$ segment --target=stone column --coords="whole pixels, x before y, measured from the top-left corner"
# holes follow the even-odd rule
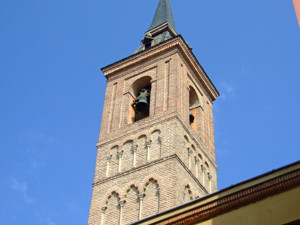
[[[118,172],[121,172],[122,167],[121,169],[122,164],[122,160],[123,150],[122,152],[118,152],[117,154],[118,160]]]
[[[112,156],[113,155],[111,155],[107,157],[107,164],[106,173],[106,177],[108,177],[110,172],[110,163]]]
[[[125,203],[124,199],[123,201],[119,201],[120,211],[119,221],[119,225],[122,225],[123,209]]]
[[[205,188],[205,176],[206,168],[202,165],[201,164],[202,178],[202,184]]]
[[[156,90],[157,84],[156,80],[155,80],[151,82],[151,87],[150,100],[150,104],[149,115],[150,117],[157,113],[155,108],[157,107],[155,107],[156,103],[156,93],[157,95]]]
[[[143,202],[144,194],[140,194],[138,195],[139,201],[139,220],[142,219],[142,214]]]
[[[191,171],[191,163],[193,152],[192,150],[188,148],[188,167]]]
[[[147,141],[145,144],[145,147],[147,151],[146,156],[146,162],[149,162],[150,160],[150,151],[151,141]]]
[[[195,160],[195,166],[196,164],[195,169],[195,173],[197,178],[199,178],[199,167],[200,159],[196,157]]]
[[[162,144],[162,137],[159,136],[157,140],[159,145],[160,145],[160,159],[162,156],[162,146],[161,148]]]
[[[101,210],[102,214],[101,212],[101,225],[104,225],[105,218],[105,214],[107,207],[102,207]]]
[[[183,192],[183,201],[185,204],[186,200],[186,194],[187,193]]]
[[[209,189],[209,193],[212,193],[212,175],[208,173]]]
[[[131,149],[133,156],[132,167],[135,167],[136,165],[136,155],[138,147],[137,144],[136,146],[132,146],[132,149]]]
[[[160,211],[160,197],[161,191],[159,187],[157,189],[158,203],[158,214]]]

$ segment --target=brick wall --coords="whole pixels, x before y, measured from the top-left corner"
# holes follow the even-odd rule
[[[137,64],[129,66],[109,76],[106,90],[101,129],[97,146],[98,150],[89,220],[88,225],[105,224],[126,224],[162,211],[217,190],[216,171],[213,125],[212,104],[212,99],[194,71],[190,68],[190,64],[177,48],[172,48],[167,51],[159,52]],[[137,122],[132,122],[132,109],[131,105],[135,92],[133,84],[139,85],[143,79],[151,84],[150,109],[150,116]],[[195,123],[191,126],[189,119],[191,88],[195,93],[198,105],[192,111],[195,116]]]

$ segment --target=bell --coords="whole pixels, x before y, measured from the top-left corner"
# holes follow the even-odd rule
[[[190,112],[189,113],[189,119],[190,123],[193,123],[195,118],[193,114]]]
[[[139,111],[146,111],[148,106],[148,104],[147,97],[145,96],[140,96],[137,103],[136,104],[136,110]]]

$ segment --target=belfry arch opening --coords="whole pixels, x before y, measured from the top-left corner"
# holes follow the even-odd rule
[[[151,87],[151,77],[147,76],[140,78],[133,83],[131,87],[131,99],[130,103],[131,107],[130,118],[130,123],[132,123],[143,119],[149,117],[150,111],[150,107]]]
[[[189,122],[192,128],[196,131],[197,129],[196,123],[197,119],[197,109],[200,105],[199,99],[197,94],[195,90],[191,85],[189,88]]]

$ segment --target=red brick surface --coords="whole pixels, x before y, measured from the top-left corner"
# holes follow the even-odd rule
[[[205,76],[198,71],[191,68],[191,59],[187,58],[179,47],[170,47],[167,43],[149,52],[147,56],[125,61],[126,66],[122,65],[118,66],[114,65],[110,68],[106,68],[105,72],[108,79],[99,138],[93,192],[88,225],[109,224],[126,224],[171,208],[196,197],[205,195],[211,191],[217,191],[216,171],[212,106],[213,97],[211,92],[207,87],[212,84],[203,83]],[[142,120],[132,123],[131,118],[132,111],[131,104],[133,92],[131,84],[143,77],[151,77],[150,116]],[[189,123],[189,95],[191,87],[196,91],[200,105],[194,110],[196,118],[194,130]],[[212,177],[210,182],[208,178],[208,172]],[[142,60],[134,64],[133,60]]]

